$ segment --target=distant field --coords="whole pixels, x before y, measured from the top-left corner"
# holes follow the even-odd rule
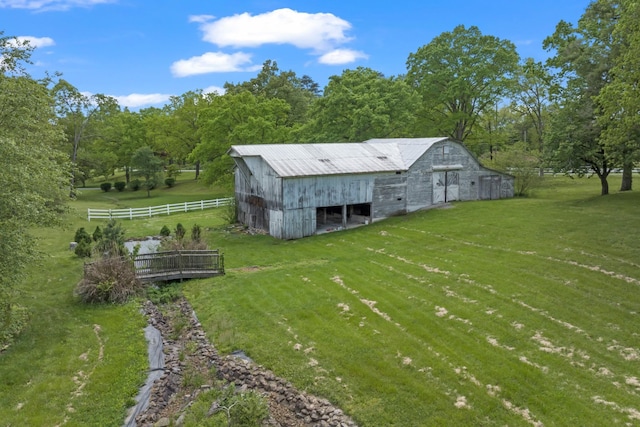
[[[186,283],[184,289],[213,342],[223,351],[242,349],[258,363],[291,380],[297,387],[331,399],[364,426],[471,425],[640,425],[640,228],[640,192],[598,196],[599,184],[596,180],[552,178],[532,198],[453,204],[451,208],[429,210],[355,229],[288,242],[225,231],[209,234],[213,246],[225,252],[227,276]]]

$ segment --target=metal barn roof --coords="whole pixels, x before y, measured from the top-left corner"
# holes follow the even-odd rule
[[[238,145],[232,146],[228,153],[231,157],[260,157],[273,168],[280,177],[312,176],[344,174],[405,171],[423,154],[435,143],[448,138],[400,138],[396,139],[374,139],[361,143],[288,144],[274,144]]]

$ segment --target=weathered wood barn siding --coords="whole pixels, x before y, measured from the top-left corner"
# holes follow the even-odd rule
[[[233,146],[229,152],[236,162],[235,187],[238,220],[248,226],[266,230],[272,236],[284,239],[294,239],[315,234],[328,210],[341,212],[344,224],[355,210],[364,210],[368,222],[425,208],[434,204],[460,200],[471,200],[513,197],[513,177],[482,167],[476,158],[461,144],[447,138],[416,139],[371,140],[364,143],[342,144],[322,144],[255,146]]]

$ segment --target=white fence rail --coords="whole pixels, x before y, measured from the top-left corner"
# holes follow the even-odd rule
[[[97,219],[130,219],[156,216],[159,215],[168,215],[175,213],[214,208],[231,205],[233,202],[234,198],[221,198],[223,199],[206,200],[191,202],[179,203],[139,208],[111,209],[88,209],[88,220]]]

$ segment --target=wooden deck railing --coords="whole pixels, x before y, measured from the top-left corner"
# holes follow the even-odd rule
[[[149,282],[179,280],[193,278],[203,278],[224,275],[224,256],[217,250],[177,250],[175,251],[169,251],[137,255],[133,261],[136,277],[143,282]],[[87,263],[84,267],[86,277],[87,272],[93,263]]]
[[[210,277],[224,274],[224,256],[217,250],[179,250],[137,255],[134,261],[136,276],[141,280],[145,282],[174,280],[190,278],[197,278]]]

